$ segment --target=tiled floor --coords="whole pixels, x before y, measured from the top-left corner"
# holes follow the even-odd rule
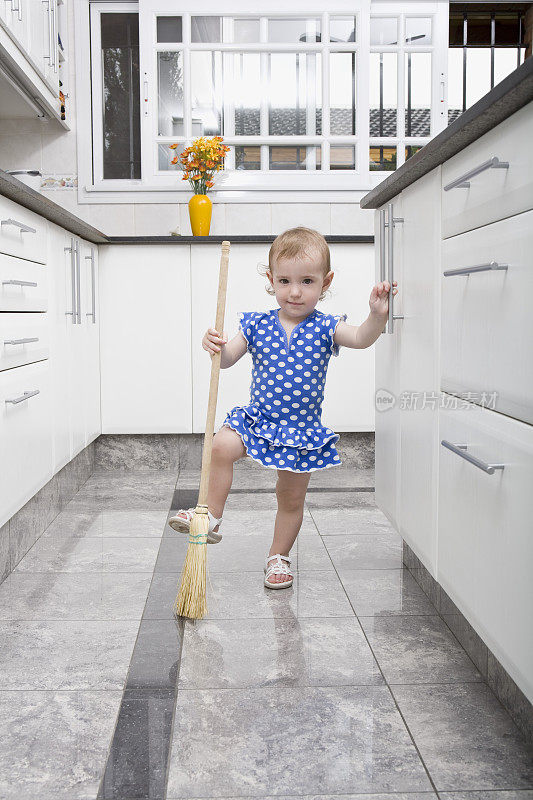
[[[0,587],[0,800],[30,800],[236,798],[342,797],[349,800],[533,800],[533,760],[521,734],[402,562],[400,538],[374,503],[372,472],[342,467],[312,474],[302,528],[291,554],[296,572],[292,589],[273,591],[263,586],[263,564],[271,542],[276,506],[274,490],[276,474],[247,460],[236,464],[234,486],[225,508],[222,543],[208,546],[208,615],[198,622],[172,617],[188,538],[166,526],[172,502],[189,506],[196,503],[199,474],[174,472],[95,472]]]

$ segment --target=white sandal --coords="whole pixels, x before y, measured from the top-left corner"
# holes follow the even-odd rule
[[[266,557],[264,572],[265,574],[264,585],[270,588],[275,589],[290,587],[293,582],[293,577],[290,568],[291,559],[289,557],[279,554],[275,554]],[[272,574],[282,574],[290,576],[287,580],[278,582],[270,582],[269,579]],[[272,559],[276,559],[276,561],[269,563]],[[282,562],[288,562],[287,564]]]
[[[195,511],[195,506],[186,510],[180,510],[173,516],[169,518],[168,523],[174,530],[184,533],[189,533],[191,521]],[[209,525],[207,539],[207,543],[217,543],[221,541],[222,537],[220,533],[213,530],[216,526],[221,524],[222,518],[218,519],[213,516],[208,509]]]

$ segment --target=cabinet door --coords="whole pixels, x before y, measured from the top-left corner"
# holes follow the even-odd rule
[[[48,78],[52,62],[50,55],[52,44],[52,32],[50,27],[49,6],[48,1],[43,3],[43,0],[32,0],[31,4],[30,27],[30,55],[36,67],[43,76]]]
[[[29,30],[30,25],[29,20],[29,5],[21,0],[17,2],[11,2],[11,0],[3,0],[2,5],[2,13],[0,17],[4,22],[11,36],[23,50],[28,50]]]
[[[533,701],[533,566],[533,538],[530,531],[533,511],[533,427],[496,412],[447,395],[449,408],[441,411],[439,443],[441,439],[458,448],[459,454],[440,444],[438,552],[438,581],[528,698]],[[491,465],[503,465],[503,469],[495,468],[492,474],[462,458],[462,452]]]
[[[400,454],[399,395],[400,376],[399,367],[403,320],[394,320],[392,333],[383,332],[375,343],[375,485],[376,503],[398,531],[400,526],[399,487]],[[375,254],[376,264],[375,283],[390,279],[388,264],[390,255],[388,228],[383,227],[383,212],[388,225],[390,208],[388,204],[375,211]],[[394,278],[398,283],[399,292],[398,297],[394,302],[394,314],[401,314],[402,293],[402,228],[400,223],[393,226],[392,241],[392,249]],[[401,195],[393,198],[392,205],[394,217],[402,217]]]
[[[81,254],[81,273],[82,323],[84,330],[83,342],[84,348],[84,362],[85,368],[84,385],[86,404],[85,435],[86,444],[90,443],[101,433],[100,387],[100,356],[99,347],[100,343],[99,328],[100,323],[98,305],[98,249],[97,245],[82,241]]]
[[[439,382],[438,356],[438,295],[440,283],[440,268],[441,225],[439,200],[440,192],[440,166],[405,189],[401,195],[402,238],[401,279],[399,271],[395,272],[399,293],[394,308],[401,307],[404,319],[397,322],[402,349],[399,358],[400,381],[399,385],[400,459],[400,522],[399,533],[435,578],[436,574],[437,542],[437,496],[438,452],[436,445],[438,432]]]
[[[64,249],[70,246],[70,237],[59,227],[49,221],[48,226],[48,267],[49,271],[48,284],[49,293],[48,300],[48,315],[50,323],[50,352],[49,356],[52,400],[54,472],[58,472],[70,459],[70,421],[68,375],[68,328],[73,325],[73,316],[69,313],[72,309],[72,296],[69,292],[71,277],[70,253]]]
[[[100,248],[100,303],[102,433],[190,433],[192,414],[190,270],[189,246],[177,245],[114,245]],[[194,392],[201,391],[195,384]]]
[[[74,310],[75,322],[67,325],[68,398],[69,402],[71,444],[71,459],[84,448],[86,441],[85,433],[87,400],[85,389],[86,383],[86,366],[84,362],[85,350],[85,327],[82,320],[86,309],[86,299],[83,295],[81,288],[82,277],[81,262],[81,242],[76,236],[69,236],[67,250],[67,267],[65,307],[70,303],[74,303]]]

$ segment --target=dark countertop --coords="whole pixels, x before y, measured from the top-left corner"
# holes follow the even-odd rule
[[[524,106],[533,100],[533,57],[529,57],[516,69],[430,141],[389,176],[372,190],[361,198],[359,207],[373,209],[378,208],[396,196],[405,188],[456,154]]]
[[[204,237],[188,236],[107,236],[50,199],[44,194],[34,190],[22,181],[0,169],[0,194],[29,209],[81,238],[96,244],[125,244],[129,245],[150,244],[171,244],[179,245],[202,244],[219,244],[223,241],[229,241],[233,244],[254,244],[259,243],[272,244],[276,235],[242,235],[236,236],[226,235],[222,236],[216,235]],[[325,235],[327,243],[374,243],[374,235]]]

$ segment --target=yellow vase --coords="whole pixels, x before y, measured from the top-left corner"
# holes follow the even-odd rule
[[[212,211],[212,202],[208,196],[204,194],[194,194],[189,201],[189,211],[192,233],[195,236],[205,236],[209,235],[210,226]]]

